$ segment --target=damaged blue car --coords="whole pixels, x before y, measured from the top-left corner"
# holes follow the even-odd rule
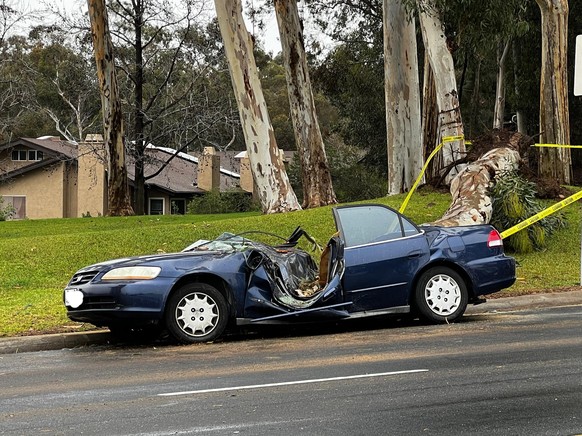
[[[478,304],[485,301],[483,296],[511,286],[515,280],[515,260],[504,254],[502,238],[491,225],[459,227],[418,226],[396,211],[383,205],[366,204],[332,208],[337,231],[323,251],[319,264],[305,251],[297,247],[298,238],[310,236],[299,227],[278,246],[257,242],[247,233],[240,235],[224,234],[212,241],[198,241],[181,252],[113,260],[89,266],[76,272],[64,290],[64,303],[70,320],[109,327],[113,332],[155,326],[164,328],[181,343],[210,342],[220,337],[228,327],[255,324],[314,322],[393,314],[411,313],[434,323],[453,322],[463,315],[468,304]]]

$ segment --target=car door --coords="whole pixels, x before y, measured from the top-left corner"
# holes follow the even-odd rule
[[[416,272],[429,261],[429,248],[425,235],[413,223],[391,208],[381,205],[359,205],[334,208],[334,216],[336,226],[345,245],[344,250],[345,270],[343,280],[344,295],[346,300],[354,302],[350,311],[376,310],[410,305],[409,297],[413,280]]]

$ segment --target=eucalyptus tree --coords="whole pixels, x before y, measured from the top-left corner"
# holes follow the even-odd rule
[[[303,208],[309,208],[338,203],[333,189],[331,175],[317,115],[303,38],[303,32],[298,11],[296,0],[274,0],[274,6],[278,24],[284,62],[291,116],[293,122],[295,138],[300,162],[303,193]]]
[[[129,197],[128,179],[125,161],[125,151],[123,121],[123,117],[114,61],[115,57],[109,29],[107,10],[104,0],[88,0],[89,13],[94,52],[97,69],[97,74],[101,96],[105,149],[107,154],[108,170],[108,211],[109,215],[121,216],[132,215],[133,211]]]
[[[570,134],[568,98],[567,60],[568,22],[569,6],[567,0],[536,0],[541,11],[542,25],[542,45],[541,68],[540,97],[540,139],[541,143],[560,144],[570,144]],[[571,154],[568,148],[540,148],[538,172],[540,176],[555,179],[560,183],[569,184],[571,179]]]
[[[263,93],[253,53],[253,42],[244,22],[240,0],[215,0],[216,13],[221,32],[240,117],[250,164],[259,199],[264,213],[286,212],[301,209],[286,172],[274,134]]]
[[[207,91],[207,85],[216,79],[217,62],[211,59],[214,48],[206,45],[213,43],[207,34],[205,1],[199,0],[184,0],[171,3],[160,0],[112,0],[109,5],[112,37],[119,54],[120,84],[123,95],[132,95],[124,101],[125,111],[128,115],[127,135],[130,149],[135,162],[135,211],[139,214],[144,213],[145,183],[153,174],[146,177],[144,171],[146,146],[151,143],[185,151],[212,139],[218,125],[237,125],[232,120],[233,112],[228,93],[217,94]],[[160,169],[168,162],[160,164]]]
[[[119,54],[118,59],[121,70],[120,81],[124,95],[133,94],[131,99],[126,97],[128,117],[128,140],[135,163],[135,177],[134,202],[136,214],[141,215],[145,213],[145,152],[147,144],[151,141],[149,130],[154,120],[148,113],[163,95],[166,87],[170,84],[176,63],[181,51],[181,39],[172,37],[179,23],[191,24],[188,7],[184,15],[176,16],[170,5],[152,0],[114,0],[109,3],[109,9],[111,16],[111,35]],[[157,72],[156,77],[161,77],[158,83],[150,83],[152,75],[148,76],[146,71],[149,64],[162,49],[170,53],[170,59],[166,59],[166,67]],[[169,104],[160,102],[161,107]]]
[[[409,191],[423,166],[421,135],[421,117],[418,62],[417,58],[416,29],[415,22],[400,0],[384,0],[383,8],[385,91],[388,168],[388,194],[394,194]]]
[[[496,95],[492,105],[486,109],[492,116],[494,128],[503,128],[505,96],[506,92],[504,84],[506,79],[513,79],[512,111],[517,114],[518,128],[524,133],[526,122],[524,115],[528,108],[532,118],[539,107],[539,127],[530,121],[530,129],[539,129],[540,141],[561,144],[568,143],[570,131],[568,109],[567,56],[568,0],[536,0],[541,14],[541,54],[531,51],[538,46],[530,40],[538,37],[539,18],[533,17],[537,4],[528,0],[493,0],[486,2],[475,0],[452,1],[448,0],[434,0],[448,21],[449,35],[453,35],[457,51],[470,56],[475,63],[474,97],[470,103],[471,109],[478,108],[486,94],[479,90],[479,74],[481,65],[496,67]],[[561,183],[569,183],[571,171],[571,157],[568,149],[552,148],[539,148],[539,176],[556,179]],[[526,89],[520,90],[522,83],[537,78],[541,69],[539,94],[524,95]],[[513,77],[506,77],[506,65],[509,60],[510,42],[514,72]],[[523,49],[529,50],[526,55],[535,60],[526,64],[518,58]],[[529,108],[533,102],[538,108]],[[479,21],[479,27],[472,26]]]
[[[436,142],[444,144],[442,150],[435,159],[438,167],[451,167],[455,161],[463,157],[465,151],[464,136],[464,126],[462,120],[457,83],[453,58],[448,46],[445,31],[441,17],[441,13],[432,0],[417,0],[417,6],[422,37],[430,67],[434,76],[435,93],[438,110],[438,136]],[[448,176],[454,175],[456,171],[451,171]]]

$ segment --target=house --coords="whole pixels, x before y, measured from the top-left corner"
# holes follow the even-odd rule
[[[16,211],[15,218],[50,218],[92,216],[105,215],[107,210],[107,186],[106,167],[103,157],[103,144],[99,136],[89,136],[85,142],[77,144],[54,137],[21,138],[0,146],[0,195],[6,204],[12,204]],[[244,156],[238,162],[238,171],[221,167],[220,158],[210,147],[203,154],[194,156],[171,149],[149,145],[146,149],[146,158],[144,166],[146,180],[146,209],[148,214],[165,214],[184,213],[188,201],[197,195],[216,189],[223,191],[234,190],[252,191],[252,178],[248,161]],[[134,162],[128,157],[128,173],[131,191],[133,191]],[[159,170],[164,162],[166,167]]]

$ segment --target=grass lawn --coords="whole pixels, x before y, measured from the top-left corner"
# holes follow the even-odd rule
[[[68,331],[93,328],[68,321],[62,301],[62,290],[74,272],[83,266],[114,258],[153,253],[178,251],[196,240],[212,238],[225,231],[239,233],[248,230],[266,230],[286,237],[299,224],[321,243],[325,243],[335,230],[330,206],[312,210],[265,216],[254,213],[214,215],[115,217],[16,221],[0,222],[0,336],[31,334],[42,332]],[[502,295],[515,295],[578,286],[580,279],[580,205],[576,202],[564,209],[569,225],[552,236],[545,251],[515,256],[519,265],[517,283]],[[413,196],[405,213],[416,223],[430,222],[440,217],[447,208],[451,195],[422,190]],[[398,208],[404,199],[404,194],[373,201]]]

